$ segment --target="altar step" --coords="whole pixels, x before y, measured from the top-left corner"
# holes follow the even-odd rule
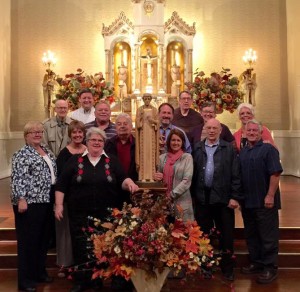
[[[282,268],[300,268],[300,228],[281,228],[280,231],[279,262],[279,266]],[[17,244],[14,229],[0,229],[0,269],[15,269],[17,266]],[[248,253],[245,241],[243,238],[243,228],[236,228],[235,233],[235,253],[237,266],[238,268],[248,264]],[[50,250],[48,254],[47,267],[52,268],[56,267],[56,254],[55,250]]]

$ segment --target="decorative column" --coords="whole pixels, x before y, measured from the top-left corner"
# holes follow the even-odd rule
[[[105,80],[108,81],[112,82],[111,78],[110,80],[111,70],[111,65],[110,67],[111,61],[110,63],[111,57],[110,50],[105,50]]]
[[[139,44],[135,44],[135,90],[141,90],[140,81],[140,59],[139,48],[140,48]]]
[[[187,60],[187,81],[188,81],[192,82],[193,80],[193,71],[192,62],[193,60],[192,55],[193,51],[192,49],[188,49],[187,52],[188,53]]]
[[[163,67],[164,63],[163,52],[163,44],[159,44],[158,49],[158,90],[160,93],[165,92],[163,84]]]

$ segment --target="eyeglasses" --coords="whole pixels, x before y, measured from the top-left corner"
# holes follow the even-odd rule
[[[30,131],[32,132],[28,132],[28,134],[39,135],[41,135],[45,132],[43,131]]]
[[[180,100],[189,101],[191,101],[193,99],[189,97],[182,97],[184,98],[180,98]]]
[[[206,113],[211,114],[216,113],[214,111],[204,110],[203,109],[202,113]]]
[[[100,139],[89,139],[88,141],[92,142],[93,143],[104,143],[104,140]]]
[[[56,109],[61,110],[67,110],[69,108],[65,107],[55,107]]]

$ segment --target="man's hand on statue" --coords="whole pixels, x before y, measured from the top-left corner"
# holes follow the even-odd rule
[[[157,172],[155,174],[154,172],[154,177],[153,177],[155,181],[162,181],[163,179],[163,173]]]

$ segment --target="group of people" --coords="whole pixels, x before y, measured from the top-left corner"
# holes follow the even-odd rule
[[[135,135],[131,118],[128,114],[121,113],[112,124],[110,106],[103,100],[95,105],[92,93],[84,88],[79,95],[80,108],[68,115],[68,101],[58,100],[55,104],[55,116],[43,122],[28,122],[24,128],[25,146],[14,154],[12,162],[12,201],[15,217],[18,246],[18,289],[24,291],[35,291],[39,282],[52,282],[53,278],[48,275],[45,265],[54,209],[56,232],[57,264],[62,267],[77,266],[78,270],[73,277],[75,282],[71,292],[79,292],[91,288],[102,289],[101,279],[91,281],[91,269],[79,268],[88,261],[86,250],[86,241],[81,228],[86,225],[88,216],[106,219],[108,207],[122,208],[123,202],[130,202],[130,194],[138,190],[137,181],[153,172],[152,180],[165,182],[167,195],[172,199],[175,214],[184,221],[196,220],[204,232],[209,234],[213,227],[220,232],[219,248],[222,255],[221,268],[224,278],[230,281],[234,280],[233,242],[234,238],[234,209],[241,207],[250,259],[250,265],[242,268],[242,272],[248,274],[259,273],[257,281],[261,283],[271,283],[277,276],[277,265],[279,232],[278,211],[280,207],[279,176],[282,171],[277,150],[269,130],[254,120],[254,110],[251,104],[241,104],[237,110],[243,127],[232,136],[228,127],[217,120],[215,105],[211,103],[203,104],[199,113],[191,108],[193,100],[189,91],[182,91],[179,96],[179,108],[175,109],[168,103],[161,104],[158,109],[150,105],[152,97],[148,94],[143,95],[144,105],[137,117]],[[153,164],[147,164],[147,154],[138,155],[142,143],[147,144],[151,151],[157,153],[155,170],[147,171]],[[125,292],[131,289],[123,278],[115,277],[111,284]],[[153,127],[156,132],[154,141],[147,141]],[[150,129],[145,124],[145,119],[150,121]]]

